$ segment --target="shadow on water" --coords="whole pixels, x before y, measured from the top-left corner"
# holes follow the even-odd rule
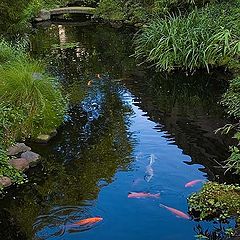
[[[127,29],[115,29],[98,25],[82,26],[70,26],[58,25],[39,29],[32,37],[32,54],[38,58],[45,57],[48,69],[59,78],[70,101],[70,109],[64,124],[58,131],[58,135],[47,145],[31,144],[33,149],[42,155],[42,163],[28,173],[29,183],[11,190],[1,202],[0,213],[1,219],[0,226],[1,230],[0,239],[81,239],[128,239],[145,239],[161,235],[165,239],[193,239],[194,235],[206,228],[212,230],[214,223],[205,223],[198,225],[191,221],[183,222],[162,209],[158,208],[158,200],[133,202],[126,198],[129,191],[143,190],[161,193],[161,201],[170,203],[187,212],[186,197],[188,193],[182,186],[192,178],[217,179],[221,172],[216,164],[227,157],[226,140],[214,134],[213,130],[224,125],[223,111],[217,103],[226,86],[223,81],[215,82],[219,77],[213,74],[212,76],[202,74],[187,78],[185,75],[166,76],[147,71],[142,74],[137,68],[133,58],[130,58],[132,33]],[[82,219],[96,216],[104,216],[104,223],[71,229],[70,225]],[[154,163],[146,182],[146,167],[150,157],[155,158]],[[227,180],[222,176],[221,181]],[[174,225],[174,231],[170,230]]]
[[[203,71],[192,76],[187,76],[183,73],[168,75],[159,73],[154,75],[150,73],[138,73],[132,74],[133,81],[125,81],[126,86],[136,97],[135,104],[141,108],[147,115],[149,119],[157,123],[156,131],[168,131],[167,137],[171,141],[173,138],[175,144],[182,148],[185,154],[191,155],[191,161],[185,163],[190,164],[201,164],[205,167],[202,170],[208,174],[209,180],[217,180],[223,182],[227,180],[223,173],[222,165],[224,160],[229,156],[228,149],[231,139],[215,134],[215,130],[223,126],[227,123],[223,109],[219,103],[222,95],[226,90],[227,84],[226,79],[230,77],[225,73],[214,72],[209,75]]]

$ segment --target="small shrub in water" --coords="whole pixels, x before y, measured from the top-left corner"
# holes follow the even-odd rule
[[[222,220],[226,220],[227,218],[235,216],[239,218],[240,210],[240,187],[237,185],[232,185],[220,184],[212,182],[207,182],[199,192],[193,194],[188,198],[189,210],[194,216],[197,215],[200,220],[207,220],[215,218],[218,218]]]

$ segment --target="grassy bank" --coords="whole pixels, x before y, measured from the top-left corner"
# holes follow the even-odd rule
[[[240,0],[233,1],[210,5],[200,9],[196,9],[192,11],[187,15],[175,15],[171,14],[163,18],[158,17],[150,22],[135,39],[135,56],[142,62],[146,62],[150,64],[155,65],[157,70],[162,71],[183,70],[192,72],[197,69],[204,68],[209,70],[214,67],[225,66],[230,68],[238,66],[240,54],[240,36],[239,32],[240,26],[239,22],[240,14]]]
[[[21,174],[10,166],[9,167],[6,151],[9,146],[16,141],[21,141],[30,138],[35,138],[40,134],[48,134],[62,123],[67,107],[67,101],[63,96],[59,85],[56,79],[52,77],[45,72],[45,67],[40,61],[32,60],[24,50],[24,46],[15,47],[2,40],[0,43],[0,130],[0,177],[3,176],[9,177],[14,181],[21,182],[22,180]]]

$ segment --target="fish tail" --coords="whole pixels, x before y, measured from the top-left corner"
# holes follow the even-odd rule
[[[165,205],[160,203],[159,206],[165,208],[167,207]]]
[[[154,197],[159,198],[160,197],[160,193],[158,193],[154,195],[156,196]]]

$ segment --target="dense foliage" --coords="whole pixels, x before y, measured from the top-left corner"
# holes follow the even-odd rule
[[[193,194],[188,198],[189,210],[192,215],[195,219],[203,220],[207,220],[218,219],[222,221],[227,221],[227,219],[231,217],[235,217],[238,223],[240,219],[240,187],[237,185],[232,185],[220,184],[213,182],[207,182],[199,192]]]
[[[163,16],[167,13],[172,12],[181,11],[185,12],[190,10],[197,6],[202,6],[210,2],[220,2],[215,0],[156,0],[100,0],[97,12],[98,15],[106,19],[113,20],[124,20],[129,21],[133,23],[140,22],[146,22],[153,17],[151,15]]]
[[[12,142],[32,137],[32,138],[36,137],[40,134],[47,134],[58,127],[63,121],[67,105],[67,101],[62,95],[59,87],[55,78],[50,77],[45,71],[44,65],[43,65],[38,61],[33,60],[23,51],[24,47],[23,46],[16,48],[4,41],[0,41],[0,127],[1,131],[0,138],[0,176],[7,176],[12,178],[12,180],[22,180],[16,170],[8,165],[8,158],[6,155],[6,149]]]
[[[230,82],[229,88],[225,94],[224,95],[221,103],[227,108],[228,112],[229,115],[234,117],[238,122],[234,124],[229,124],[218,130],[220,130],[222,134],[228,134],[234,132],[233,138],[236,139],[237,144],[235,145],[237,146],[231,146],[230,148],[230,152],[231,154],[227,160],[226,163],[227,170],[231,170],[233,173],[240,174],[240,151],[239,147],[240,143],[240,121],[239,123],[240,115],[240,77],[237,77],[231,81]]]
[[[235,185],[230,185],[220,184],[212,182],[207,182],[200,191],[191,195],[188,200],[190,212],[194,214],[198,219],[203,220],[217,218],[224,220],[230,217],[235,216],[239,216],[240,212],[240,187]]]
[[[0,26],[0,33],[1,33],[7,36],[7,34],[18,34],[25,33],[29,28],[31,19],[42,9],[47,9],[58,6],[64,5],[69,1],[65,0],[16,0],[12,1],[6,0],[1,0],[0,3],[0,13],[1,17]]]
[[[226,3],[208,6],[202,9],[193,11],[188,15],[169,15],[163,19],[161,18],[154,19],[135,39],[135,56],[139,59],[154,64],[158,70],[163,70],[170,71],[176,69],[180,69],[192,71],[201,68],[205,68],[209,71],[209,67],[214,67],[230,65],[238,61],[240,54],[240,37],[239,33],[240,1],[233,3]]]

